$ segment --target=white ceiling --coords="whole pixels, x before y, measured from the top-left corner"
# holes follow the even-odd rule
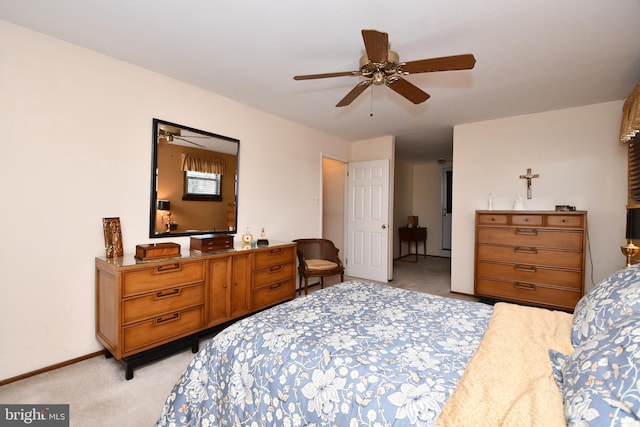
[[[624,99],[640,78],[640,0],[398,0],[394,1],[328,0],[311,2],[299,0],[250,1],[246,0],[0,0],[0,19],[30,28],[192,84],[265,111],[352,141],[395,134],[398,157],[413,160],[451,157],[452,125],[595,103]],[[364,52],[360,29],[374,29],[389,33],[390,46],[405,61],[473,52],[478,62],[473,70],[410,75],[405,78],[432,95],[424,104],[414,105],[383,85],[366,91],[348,107],[334,107],[358,81],[358,76],[294,82],[293,75],[358,70],[358,59]]]

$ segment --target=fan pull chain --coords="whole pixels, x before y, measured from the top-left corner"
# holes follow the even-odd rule
[[[373,85],[371,85],[370,95],[370,117],[373,117]]]

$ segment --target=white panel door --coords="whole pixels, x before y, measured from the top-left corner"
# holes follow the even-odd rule
[[[348,276],[384,282],[388,281],[389,239],[388,209],[389,179],[389,159],[373,161],[350,163],[348,170],[348,194],[347,249],[346,272]]]

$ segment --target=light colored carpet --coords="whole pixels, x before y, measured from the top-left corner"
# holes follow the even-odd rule
[[[185,350],[155,362],[134,369],[134,378],[129,381],[125,380],[123,367],[117,360],[97,357],[0,387],[0,402],[4,404],[50,404],[61,403],[70,405],[70,425],[83,427],[118,426],[152,426],[159,415],[163,404],[174,383],[185,369],[194,356],[189,349]],[[389,285],[433,294],[474,300],[473,297],[450,294],[450,262],[449,258],[421,257],[418,263],[396,261],[394,268],[394,279]],[[337,283],[336,279],[326,279],[326,286]],[[309,291],[315,292],[319,287],[312,286]]]

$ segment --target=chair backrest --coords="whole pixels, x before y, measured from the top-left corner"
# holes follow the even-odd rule
[[[338,255],[339,251],[330,239],[306,238],[304,239],[298,239],[293,241],[297,244],[298,255],[302,256],[306,259],[322,259],[336,262],[340,260]]]

